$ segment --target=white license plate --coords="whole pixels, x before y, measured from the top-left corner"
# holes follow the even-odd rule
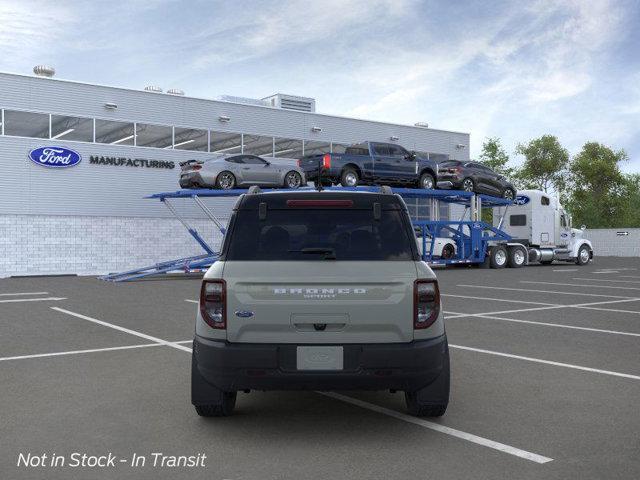
[[[297,346],[297,370],[343,370],[344,354],[342,346]]]

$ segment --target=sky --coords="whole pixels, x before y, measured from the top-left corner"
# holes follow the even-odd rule
[[[471,155],[476,158],[486,137],[499,137],[516,163],[523,160],[513,153],[517,145],[544,134],[555,134],[572,155],[578,153],[585,142],[594,140],[627,152],[629,159],[622,167],[625,172],[640,172],[640,0],[488,1],[348,0],[212,1],[134,0],[126,1],[0,0],[0,71],[29,74],[35,64],[53,64],[58,78],[139,89],[149,84],[184,90],[190,96],[209,98],[226,95],[260,98],[279,92],[316,98],[317,112],[406,124],[426,121],[430,127],[471,133]]]

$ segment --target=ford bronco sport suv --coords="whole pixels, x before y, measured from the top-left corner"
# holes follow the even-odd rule
[[[380,192],[334,191],[261,192],[255,187],[237,200],[219,258],[204,276],[196,322],[192,361],[192,402],[200,416],[223,416],[231,414],[235,405],[237,391],[260,390],[403,390],[409,413],[419,416],[441,416],[445,413],[449,397],[449,356],[437,281],[433,272],[421,259],[405,203],[385,186]]]

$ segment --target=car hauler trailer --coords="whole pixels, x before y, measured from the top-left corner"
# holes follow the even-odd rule
[[[531,241],[531,234],[525,237],[517,230],[504,230],[504,220],[511,209],[528,205],[531,201],[515,206],[511,200],[463,191],[433,190],[370,186],[366,187],[331,187],[326,189],[333,191],[363,191],[396,193],[406,200],[416,199],[423,204],[428,203],[432,214],[432,220],[418,220],[412,215],[419,250],[423,260],[431,265],[479,265],[494,268],[512,267],[517,268],[537,260],[544,264],[554,260],[577,259],[578,263],[587,263],[592,257],[591,243],[581,238],[578,229],[570,235],[566,245],[546,243],[541,246]],[[129,281],[155,275],[181,271],[188,272],[205,270],[216,261],[218,254],[186,220],[182,218],[172,204],[173,199],[190,199],[199,207],[221,233],[225,234],[225,228],[218,215],[203,202],[204,198],[236,197],[248,192],[244,189],[222,190],[200,189],[185,189],[179,191],[154,194],[146,198],[160,200],[183,225],[205,252],[201,255],[165,261],[152,265],[119,273],[106,275],[100,278],[110,281]],[[464,206],[464,211],[458,220],[440,220],[438,216],[440,202]],[[541,228],[557,214],[552,211],[537,212],[537,206],[531,205],[528,215]],[[494,208],[494,225],[481,220],[482,208]],[[567,216],[563,209],[559,217],[560,226],[566,224]],[[588,249],[587,259],[583,262],[584,249]],[[545,233],[549,235],[557,230],[548,229]],[[562,242],[565,238],[563,230],[559,237]],[[512,239],[515,232],[517,240]]]

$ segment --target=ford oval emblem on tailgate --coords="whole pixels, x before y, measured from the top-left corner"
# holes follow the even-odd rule
[[[29,152],[29,159],[34,163],[45,167],[62,168],[71,167],[76,165],[81,162],[82,158],[80,154],[69,148],[48,146],[34,149]]]
[[[254,314],[254,312],[250,311],[243,311],[239,310],[234,312],[237,317],[246,318],[252,317]]]

